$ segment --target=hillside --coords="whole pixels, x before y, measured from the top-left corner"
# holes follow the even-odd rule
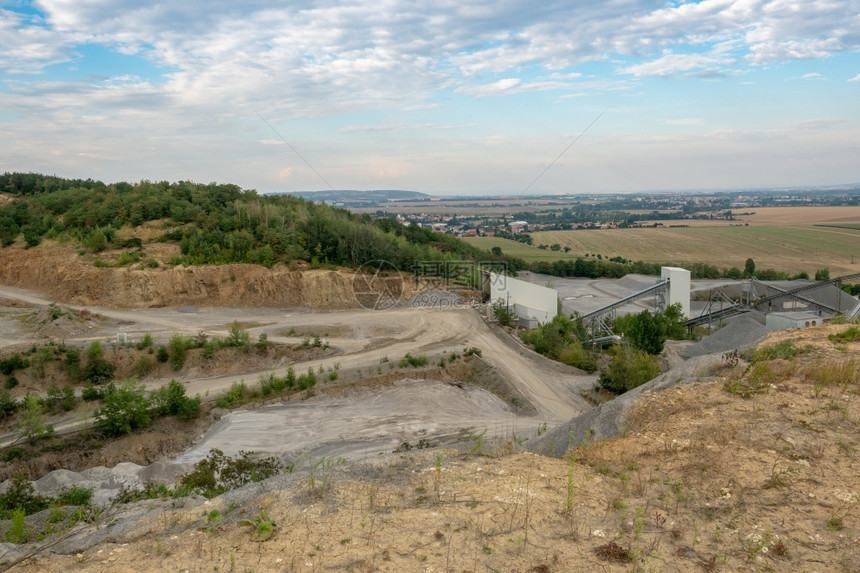
[[[459,450],[433,450],[387,456],[372,463],[298,469],[208,501],[198,498],[148,500],[105,510],[94,523],[76,525],[70,536],[56,541],[48,552],[17,565],[15,571],[191,570],[345,570],[349,571],[480,570],[538,571],[647,570],[686,571],[860,571],[858,431],[860,427],[860,336],[856,323],[772,334],[737,367],[719,364],[677,380],[677,386],[644,394],[627,413],[619,438],[583,442],[559,459],[520,452],[523,435],[490,442],[476,436]],[[262,532],[273,526],[270,538],[251,543],[253,528],[241,524],[248,519]]]
[[[265,196],[228,184],[180,182],[105,183],[91,180],[69,180],[35,174],[0,174],[0,234],[1,256],[10,246],[27,249],[44,244],[71,247],[80,255],[91,255],[90,262],[99,267],[157,268],[162,265],[256,264],[270,268],[278,264],[333,268],[339,266],[356,268],[373,260],[385,260],[396,268],[410,271],[416,263],[473,260],[502,260],[449,236],[387,218],[374,220],[369,215],[355,215],[346,210],[292,196]],[[167,257],[164,251],[150,252],[160,245],[167,247]],[[106,260],[101,253],[112,254]]]

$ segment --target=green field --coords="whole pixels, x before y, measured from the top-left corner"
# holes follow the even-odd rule
[[[467,243],[481,249],[489,250],[497,246],[501,248],[503,253],[523,259],[527,262],[542,261],[551,261],[571,259],[575,259],[576,255],[573,253],[555,252],[548,250],[541,249],[508,239],[493,237],[470,237],[462,239]]]
[[[829,268],[832,276],[860,272],[860,230],[806,225],[792,226],[759,226],[623,229],[537,232],[531,234],[535,245],[543,244],[568,246],[575,255],[600,254],[604,257],[620,256],[626,259],[660,263],[688,263],[703,262],[722,268],[737,267],[743,269],[746,258],[753,258],[758,269],[770,268],[791,273],[806,271],[811,275],[818,269]],[[547,255],[543,260],[554,260],[559,258],[556,253],[534,249]]]

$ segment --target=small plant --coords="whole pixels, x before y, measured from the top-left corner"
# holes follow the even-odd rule
[[[629,563],[633,560],[631,552],[629,548],[623,548],[614,541],[610,541],[609,543],[596,547],[594,551],[596,556],[601,560],[619,563]]]
[[[319,497],[323,498],[330,485],[329,484],[333,468],[345,462],[345,458],[326,458],[324,457],[316,461],[309,460],[309,471],[308,484],[310,493]],[[318,468],[322,470],[322,475],[318,477],[317,472]]]
[[[90,503],[94,490],[91,488],[86,488],[74,485],[67,488],[61,489],[56,498],[58,503],[63,505],[82,506],[86,506]]]
[[[11,524],[5,534],[5,540],[10,543],[18,544],[22,544],[27,542],[29,538],[29,532],[26,526],[26,514],[24,510],[20,508],[13,510],[11,517]]]
[[[143,350],[148,348],[153,345],[153,337],[148,331],[143,337],[136,345],[136,350]]]
[[[854,325],[839,333],[829,335],[828,339],[834,342],[855,342],[860,341],[860,325]]]
[[[220,510],[216,509],[212,509],[207,515],[205,519],[206,525],[204,529],[207,532],[209,532],[221,525],[224,521],[224,517]]]
[[[428,360],[425,355],[413,356],[409,353],[408,353],[399,361],[398,366],[401,368],[405,368],[409,366],[416,368],[428,365]]]
[[[474,347],[468,347],[463,350],[463,355],[466,356],[470,356],[474,355],[480,357],[482,356],[482,352],[480,348]]]
[[[572,515],[575,489],[574,476],[575,478],[575,466],[577,459],[575,455],[573,455],[569,462],[567,477],[566,496],[565,498],[564,513],[568,516]]]
[[[261,509],[260,514],[252,518],[240,520],[239,525],[244,526],[251,526],[253,530],[251,538],[255,541],[262,542],[270,538],[273,534],[276,526],[275,522],[270,519],[265,509]]]
[[[774,345],[762,346],[742,355],[750,363],[779,359],[789,359],[798,355],[811,352],[814,348],[810,345],[799,347],[795,345],[793,340],[788,339]]]
[[[484,429],[481,433],[468,436],[468,441],[472,444],[469,448],[468,455],[485,455],[485,436],[487,432],[487,429]]]

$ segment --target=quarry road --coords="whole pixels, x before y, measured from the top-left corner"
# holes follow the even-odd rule
[[[196,450],[222,445],[226,454],[233,444],[237,449],[283,453],[283,441],[300,442],[295,434],[279,435],[276,428],[314,428],[308,439],[318,444],[347,443],[366,433],[374,435],[360,447],[369,448],[404,436],[417,438],[429,429],[437,438],[484,428],[501,435],[517,428],[530,432],[544,423],[552,427],[592,408],[578,393],[594,384],[595,375],[579,374],[540,358],[489,326],[475,308],[396,308],[384,311],[354,310],[307,312],[297,309],[257,308],[168,308],[123,310],[94,307],[85,308],[107,319],[97,332],[88,334],[83,340],[112,338],[122,332],[132,341],[150,332],[155,339],[165,342],[175,332],[225,337],[233,321],[239,321],[254,339],[264,331],[272,342],[298,343],[307,332],[329,333],[328,342],[340,352],[337,356],[291,364],[297,373],[339,364],[341,368],[377,368],[387,359],[395,363],[406,354],[444,355],[471,346],[481,349],[483,359],[526,396],[538,412],[534,417],[515,417],[505,403],[483,390],[464,392],[440,383],[409,384],[409,371],[403,371],[405,382],[392,388],[368,391],[345,402],[321,396],[296,404],[235,413],[225,418],[241,424],[217,423]],[[233,375],[201,377],[177,376],[189,394],[213,397],[241,380],[254,385],[260,376],[284,375],[284,368]],[[51,303],[37,293],[0,287],[0,296],[42,306]],[[169,382],[170,378],[143,380],[148,389],[155,389]],[[71,430],[85,422],[59,424],[56,431]],[[328,418],[333,423],[312,424],[321,416]],[[320,426],[331,426],[321,434]]]

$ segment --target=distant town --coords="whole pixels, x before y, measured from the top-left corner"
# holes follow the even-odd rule
[[[444,233],[465,237],[479,236],[512,238],[529,243],[527,233],[549,230],[607,229],[640,227],[683,226],[685,220],[720,220],[733,221],[738,217],[753,214],[756,208],[772,207],[860,205],[860,184],[833,187],[706,192],[680,192],[527,196],[483,196],[461,197],[433,196],[418,192],[404,191],[327,191],[290,193],[379,218],[392,218],[404,223],[412,223]]]

